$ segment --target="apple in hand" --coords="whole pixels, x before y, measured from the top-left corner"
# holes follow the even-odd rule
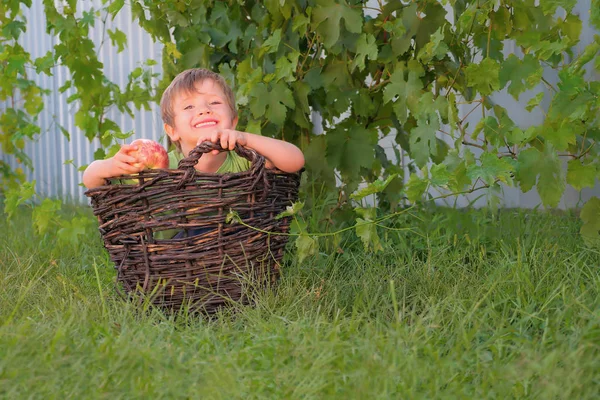
[[[130,154],[138,159],[141,164],[150,169],[163,168],[168,168],[169,161],[167,152],[163,146],[153,140],[145,139],[136,139],[130,144],[133,146],[137,146],[137,150],[130,152]]]

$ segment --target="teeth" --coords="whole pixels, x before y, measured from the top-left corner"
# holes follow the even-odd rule
[[[200,123],[194,126],[197,128],[207,126],[217,125],[215,121],[209,121],[207,122]]]

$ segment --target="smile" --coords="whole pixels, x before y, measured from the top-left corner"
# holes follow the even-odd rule
[[[195,125],[193,126],[196,128],[206,127],[209,126],[213,126],[217,124],[217,121],[205,121],[207,122],[202,122]]]

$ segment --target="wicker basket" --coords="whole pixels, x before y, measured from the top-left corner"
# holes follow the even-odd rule
[[[300,174],[265,169],[265,158],[249,148],[236,147],[235,151],[241,156],[251,161],[251,169],[245,172],[224,174],[200,173],[194,167],[203,153],[222,148],[206,141],[191,151],[189,156],[180,162],[178,169],[145,170],[138,174],[119,177],[110,181],[107,185],[88,190],[85,194],[90,197],[93,210],[99,221],[99,228],[105,246],[117,270],[117,279],[127,295],[139,293],[156,305],[176,310],[185,303],[193,309],[211,313],[232,301],[248,303],[252,289],[262,288],[275,282],[279,275],[279,265],[287,239],[286,233],[289,227],[289,218],[275,219],[288,205],[297,200]],[[230,210],[234,210],[244,222],[257,229],[225,222]],[[199,229],[206,231],[200,234],[167,239],[174,232],[188,232]]]

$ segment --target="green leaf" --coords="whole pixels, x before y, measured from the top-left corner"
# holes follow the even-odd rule
[[[301,263],[308,257],[312,255],[316,255],[318,252],[318,248],[319,248],[317,240],[313,237],[312,237],[307,234],[303,234],[296,238],[295,245],[297,249],[298,253],[299,263]]]
[[[34,66],[36,67],[36,73],[40,74],[42,72],[49,76],[52,76],[51,69],[54,65],[54,55],[50,50],[42,57],[36,58],[34,62]]]
[[[375,37],[372,34],[362,33],[359,38],[357,42],[357,47],[356,54],[351,66],[351,70],[352,72],[357,66],[360,71],[364,70],[365,66],[365,59],[376,60],[378,55],[378,50]]]
[[[448,184],[450,180],[451,175],[448,169],[447,165],[443,164],[437,164],[430,167],[431,179],[431,184],[434,186],[444,186]]]
[[[125,0],[112,0],[109,4],[107,8],[107,10],[113,17],[114,18],[120,10],[121,10],[125,3]]]
[[[319,135],[312,138],[309,145],[303,150],[307,172],[316,179],[324,184],[328,187],[336,187],[336,179],[334,173],[334,167],[330,166],[326,158],[327,144],[326,135]]]
[[[499,74],[499,78],[500,82],[499,87],[504,87],[510,81],[508,92],[518,101],[519,95],[524,91],[533,88],[540,83],[543,73],[543,69],[540,63],[535,57],[530,54],[526,54],[522,60],[512,53],[502,64]]]
[[[409,201],[414,202],[418,201],[420,199],[427,189],[430,182],[426,179],[419,178],[418,174],[412,173],[406,186],[406,194]]]
[[[418,55],[418,59],[425,64],[430,63],[434,59],[442,59],[449,51],[448,45],[444,41],[444,33],[443,33],[445,25],[438,28],[435,33],[431,37],[431,41],[426,44],[421,50]]]
[[[398,176],[398,174],[392,174],[387,177],[387,179],[383,180],[380,178],[369,184],[365,187],[354,193],[350,195],[351,198],[357,201],[361,200],[365,197],[373,194],[382,192],[388,185],[392,180]]]
[[[540,159],[542,161],[538,166],[540,173],[537,186],[538,191],[544,205],[552,207],[556,207],[560,200],[565,189],[566,183],[562,163],[555,150],[550,146],[546,146],[544,153],[544,157]]]
[[[574,188],[579,191],[586,187],[594,188],[596,177],[596,167],[591,164],[584,165],[579,159],[574,159],[568,162],[567,176],[566,178],[568,183]]]
[[[423,83],[420,79],[424,74],[424,70],[416,60],[411,60],[406,68],[397,69],[390,77],[390,81],[385,87],[383,91],[383,100],[385,104],[393,100],[394,104],[393,109],[398,119],[403,123],[407,122],[409,105],[417,105],[423,88]],[[408,74],[405,81],[405,74]]]
[[[543,100],[545,93],[541,92],[529,100],[527,106],[526,105],[526,110],[530,112],[536,107],[539,106],[540,102]]]
[[[366,129],[359,125],[355,124],[351,124],[349,128],[347,125],[336,126],[333,130],[327,131],[325,136],[327,143],[326,155],[329,165],[338,167],[343,175],[354,177],[359,176],[361,166],[370,170],[374,161],[374,150],[377,140],[377,129]]]
[[[13,20],[2,25],[2,36],[6,38],[10,38],[16,40],[18,40],[22,32],[26,32],[26,22],[18,20]]]
[[[436,119],[432,121],[418,120],[418,126],[412,129],[410,133],[410,154],[411,156],[419,167],[423,167],[428,162],[431,155],[437,155],[437,144],[436,131],[440,128],[439,121]]]
[[[361,240],[363,244],[365,251],[369,251],[369,249],[373,249],[375,252],[384,250],[381,245],[379,236],[376,229],[376,225],[372,221],[368,219],[356,218],[355,230],[356,234]]]
[[[503,158],[499,158],[495,153],[483,152],[480,158],[480,165],[473,164],[468,167],[467,171],[467,175],[471,180],[481,179],[485,184],[492,185],[497,179],[508,184],[512,184],[512,178],[511,176],[514,170],[513,165]]]
[[[262,45],[260,49],[259,56],[261,57],[265,54],[276,52],[281,42],[281,37],[282,33],[281,29],[276,29],[268,38]]]
[[[58,230],[57,235],[59,242],[63,244],[70,244],[75,245],[80,242],[81,237],[84,237],[88,235],[87,228],[89,224],[88,218],[82,217],[76,217],[69,221],[65,220],[61,221],[62,227]]]
[[[463,156],[459,155],[458,150],[454,149],[449,152],[444,161],[444,164],[447,165],[447,169],[450,175],[450,178],[448,182],[448,187],[451,191],[456,192],[463,191],[465,187],[471,183],[471,181],[467,176],[466,172],[468,167],[467,160],[469,158],[467,153]]]
[[[486,96],[501,88],[499,75],[500,71],[500,65],[494,60],[490,58],[484,58],[480,64],[473,63],[465,68],[465,73],[467,77],[468,85],[481,93],[481,95]]]
[[[564,119],[558,128],[552,124],[545,124],[543,129],[540,130],[541,136],[550,142],[557,150],[562,151],[567,149],[570,144],[575,144],[576,140],[577,134],[581,132],[583,127],[576,123]]]
[[[302,210],[305,204],[306,203],[302,202],[298,201],[299,202],[294,202],[291,206],[287,206],[285,211],[282,212],[275,217],[275,219],[280,219],[286,217],[295,215]]]
[[[296,51],[290,53],[283,57],[278,58],[275,67],[275,79],[280,80],[282,79],[288,82],[292,82],[296,80],[295,73],[297,66],[300,53]]]
[[[227,215],[226,214],[225,222],[228,224],[233,224],[238,223],[242,220],[241,219],[238,212],[232,209],[229,209],[229,211]]]
[[[265,116],[272,123],[280,126],[284,124],[287,112],[287,108],[291,109],[295,108],[295,104],[292,92],[283,82],[277,82],[269,85],[270,91],[265,84],[261,83],[257,84],[250,93],[250,110],[255,118],[259,118]]]
[[[123,51],[127,42],[127,37],[125,33],[117,28],[113,29],[115,30],[108,29],[107,32],[111,41],[112,45],[117,47],[118,48],[117,53],[119,53]]]
[[[582,236],[589,244],[596,245],[600,244],[600,199],[597,197],[592,197],[585,204],[581,211],[580,217],[583,222],[580,232]]]
[[[539,3],[545,15],[550,15],[554,14],[559,6],[569,13],[577,3],[577,0],[544,0]]]
[[[332,48],[337,42],[340,35],[341,21],[343,18],[345,28],[350,32],[357,33],[361,33],[363,21],[362,8],[352,8],[343,0],[335,3],[327,0],[319,0],[312,13],[312,21],[313,27],[323,38],[323,43],[326,48]]]
[[[17,188],[9,189],[6,193],[5,203],[4,212],[7,216],[7,220],[11,219],[18,206],[24,203],[32,198],[36,194],[35,189],[35,181],[30,182],[24,182],[22,186]]]
[[[518,156],[518,160],[516,172],[516,178],[520,185],[521,190],[526,193],[535,186],[539,172],[538,166],[542,157],[540,151],[535,148],[528,148],[528,149],[521,151]]]
[[[590,12],[590,24],[598,30],[600,30],[600,0],[593,0],[591,1]],[[600,56],[596,61],[598,62],[600,60]]]
[[[507,135],[507,139],[510,144],[522,145],[531,141],[536,136],[539,128],[535,126],[531,126],[524,131],[517,127],[513,128]]]
[[[45,198],[40,205],[33,208],[32,218],[34,226],[38,234],[42,235],[48,231],[51,222],[57,216],[57,212],[61,210],[61,200],[58,199],[54,200],[47,198]]]

